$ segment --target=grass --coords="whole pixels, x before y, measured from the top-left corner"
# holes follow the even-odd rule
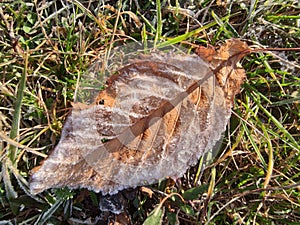
[[[183,44],[216,44],[229,38],[241,38],[256,46],[283,47],[300,47],[300,6],[297,1],[288,0],[255,1],[230,1],[226,3],[219,1],[202,1],[195,3],[185,3],[181,1],[175,1],[169,6],[167,1],[157,2],[128,1],[120,2],[110,1],[103,3],[96,1],[1,1],[0,6],[0,103],[1,148],[0,223],[12,224],[90,224],[108,220],[110,215],[99,210],[99,194],[83,190],[72,190],[64,189],[50,190],[36,197],[29,193],[28,184],[31,169],[39,164],[59,140],[61,129],[73,101],[79,79],[94,61],[101,59],[116,46],[136,40],[154,40],[158,48],[178,43]],[[182,178],[175,183],[170,180],[160,182],[149,189],[138,189],[126,198],[127,208],[133,224],[184,224],[300,224],[300,162],[299,144],[300,116],[299,91],[300,83],[299,52],[278,52],[280,58],[264,53],[254,53],[244,58],[242,63],[247,72],[247,79],[235,101],[234,111],[222,144],[220,146],[220,153],[210,164],[204,158]],[[121,216],[113,216],[112,220],[125,222]]]

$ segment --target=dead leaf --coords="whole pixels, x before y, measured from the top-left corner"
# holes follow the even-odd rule
[[[205,61],[210,63],[214,58],[216,56],[216,52],[215,48],[211,45],[206,46],[208,47],[200,46],[195,50],[195,53],[199,56]]]
[[[112,219],[107,223],[110,225],[128,225],[132,224],[131,219],[130,221],[130,217],[126,212],[122,212],[124,213],[116,214],[114,217],[114,219]]]
[[[201,155],[210,150],[220,138],[226,127],[227,122],[230,117],[232,104],[235,95],[239,90],[245,76],[244,70],[238,67],[237,63],[240,58],[239,53],[248,49],[246,44],[238,40],[229,40],[218,51],[201,48],[201,56],[210,56],[209,60],[202,59],[197,55],[193,55],[169,53],[154,53],[149,56],[138,59],[123,68],[109,78],[106,89],[101,91],[94,104],[87,107],[80,105],[74,107],[64,126],[60,141],[44,163],[32,176],[30,184],[31,192],[35,194],[47,189],[56,187],[85,188],[105,194],[113,194],[123,189],[155,183],[160,179],[168,176],[173,177],[181,177],[189,167],[195,165]]]
[[[146,194],[147,194],[151,199],[154,193],[150,188],[144,187],[143,186],[140,188],[141,192],[142,192]]]

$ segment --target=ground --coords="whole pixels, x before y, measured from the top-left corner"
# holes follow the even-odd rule
[[[218,45],[231,38],[240,38],[253,47],[295,48],[300,46],[300,6],[298,1],[289,0],[253,1],[118,1],[39,1],[7,1],[0,2],[0,103],[1,149],[0,221],[6,224],[106,224],[113,221],[136,224],[237,224],[300,224],[300,186],[299,143],[300,117],[299,92],[300,82],[299,51],[280,51],[275,54],[259,52],[246,56],[241,62],[247,73],[247,78],[235,100],[232,115],[217,156],[211,160],[205,158],[187,172],[183,178],[176,180],[166,180],[154,185],[124,192],[121,197],[126,204],[127,212],[118,216],[100,211],[99,206],[101,195],[87,190],[52,189],[35,196],[30,194],[28,184],[32,169],[44,159],[58,142],[63,125],[73,101],[80,76],[87,72],[91,65],[117,46],[124,45],[135,40],[140,41],[151,40],[158,44],[167,46],[175,44],[190,46],[193,52],[195,46]]]

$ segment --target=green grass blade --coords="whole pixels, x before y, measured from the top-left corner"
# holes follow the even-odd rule
[[[184,34],[178,36],[170,39],[157,45],[158,48],[162,48],[179,43],[186,40],[191,37],[199,33],[209,29],[210,28],[218,24],[216,23],[218,22],[214,21],[209,23],[208,24],[196,29]],[[225,21],[229,19],[231,17],[224,17],[220,19],[221,21]],[[230,16],[234,16],[237,14],[233,14]]]
[[[267,164],[264,159],[260,151],[260,149],[257,145],[251,134],[251,133],[248,128],[246,124],[244,123],[242,123],[242,125],[252,146],[254,150],[258,156],[265,170],[266,169],[267,171]]]
[[[11,139],[15,139],[18,137],[19,133],[20,124],[21,118],[21,112],[22,102],[24,94],[26,83],[27,76],[28,58],[28,53],[26,53],[25,56],[25,63],[23,73],[21,77],[21,79],[18,86],[17,96],[14,110],[13,119],[12,125],[10,133],[10,137]],[[8,155],[9,155],[10,160],[14,163],[15,163],[17,156],[17,148],[14,146],[10,146]]]
[[[92,20],[96,22],[100,29],[103,29],[101,24],[97,17],[88,9],[80,2],[77,0],[68,0],[68,2],[72,2],[70,3],[74,4],[80,9]]]
[[[41,225],[46,224],[47,220],[53,215],[63,202],[63,200],[62,199],[58,199],[48,210],[41,214],[37,221],[36,220],[35,225]]]
[[[204,26],[189,32],[170,39],[169,40],[157,45],[158,48],[162,48],[179,43],[183,41],[188,39],[188,38],[193,36],[203,31],[216,25],[217,23],[214,21]]]
[[[156,4],[157,20],[157,25],[155,38],[154,43],[154,45],[155,47],[160,40],[162,35],[162,19],[161,8],[161,4],[160,0],[156,0]]]
[[[8,200],[12,199],[17,198],[18,195],[16,191],[15,191],[11,181],[11,174],[8,167],[9,167],[8,164],[12,162],[3,161],[5,162],[2,165],[2,169],[1,174],[2,172],[2,177],[5,189],[6,196]]]
[[[146,17],[139,12],[136,13],[143,19],[146,24],[151,30],[152,32],[156,32],[156,28],[153,26],[152,25]],[[143,29],[145,29],[144,27]]]
[[[299,144],[294,138],[284,127],[268,110],[264,107],[255,99],[253,99],[258,106],[267,116],[277,127],[288,139],[291,143],[291,144],[295,149],[299,149]]]

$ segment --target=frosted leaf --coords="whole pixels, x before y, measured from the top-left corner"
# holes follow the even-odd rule
[[[238,40],[230,40],[217,51],[212,48],[200,48],[196,51],[198,55],[194,54],[189,55],[176,52],[160,52],[138,55],[132,60],[107,79],[105,89],[100,92],[93,103],[89,105],[75,104],[65,124],[60,141],[41,167],[33,174],[30,185],[32,193],[39,193],[46,189],[56,187],[85,188],[106,194],[114,194],[123,189],[155,183],[160,179],[167,177],[181,177],[189,167],[196,164],[200,156],[212,149],[224,131],[231,114],[232,103],[235,95],[239,90],[245,76],[244,70],[236,65],[241,56],[236,54],[248,49],[246,44]]]

